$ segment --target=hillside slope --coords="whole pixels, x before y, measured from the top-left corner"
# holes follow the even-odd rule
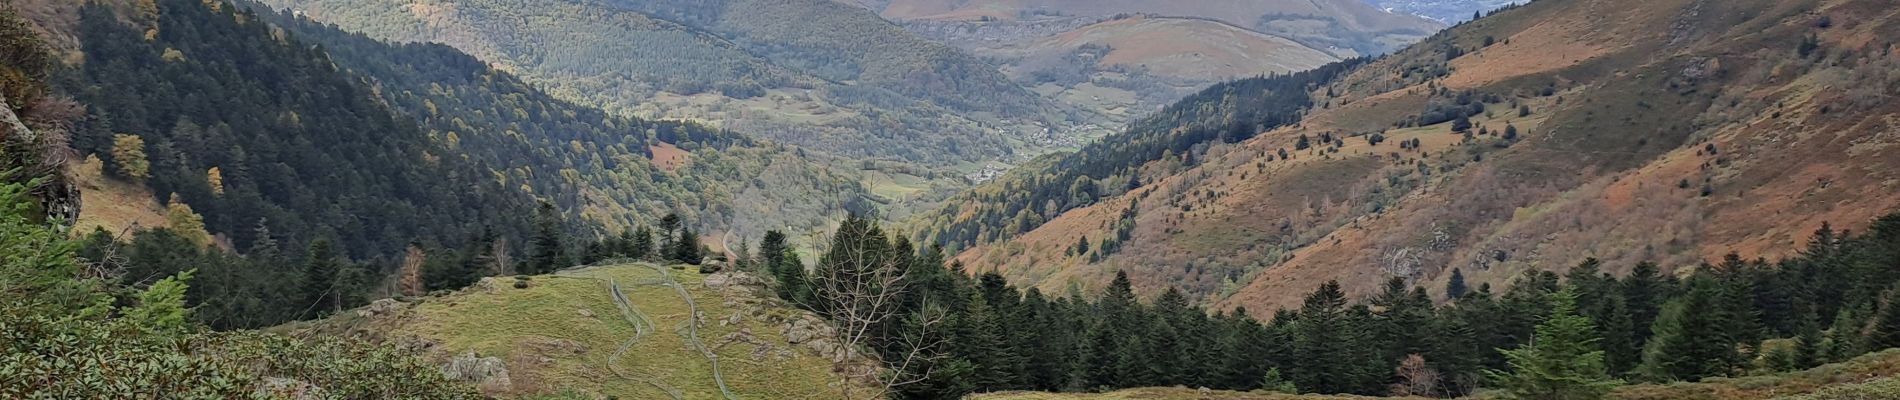
[[[1288,0],[1254,1],[1198,0],[1173,1],[1117,0],[893,0],[884,3],[860,2],[892,20],[957,21],[980,22],[1031,20],[1070,17],[1099,18],[1122,14],[1154,14],[1172,16],[1210,18],[1272,34],[1293,38],[1318,48],[1334,47],[1362,53],[1381,53],[1396,49],[1443,27],[1441,23],[1412,15],[1387,12],[1359,0]]]
[[[817,155],[800,156],[794,149],[757,141],[739,134],[692,124],[630,118],[560,100],[512,75],[492,69],[473,57],[443,45],[391,45],[288,14],[268,14],[266,19],[305,39],[324,45],[338,64],[370,84],[386,102],[427,129],[431,138],[463,156],[487,166],[500,179],[572,210],[574,215],[618,231],[653,222],[667,214],[677,214],[710,232],[729,232],[753,238],[771,229],[805,232],[820,231],[847,210],[860,209],[867,195],[859,169],[840,167],[844,162]]]
[[[1339,280],[1353,296],[1363,296],[1391,276],[1438,287],[1458,268],[1472,284],[1503,284],[1524,270],[1562,270],[1588,257],[1603,259],[1607,270],[1624,273],[1640,260],[1687,266],[1734,251],[1745,258],[1781,256],[1793,251],[1824,222],[1853,227],[1900,206],[1894,126],[1900,107],[1891,97],[1900,81],[1888,38],[1900,31],[1900,17],[1879,1],[1677,1],[1583,0],[1536,2],[1461,26],[1310,90],[1313,105],[1298,124],[1272,129],[1232,145],[1215,144],[1116,169],[1142,172],[1128,190],[1102,190],[1110,196],[1037,224],[1021,236],[967,250],[959,257],[975,271],[994,271],[1050,289],[1097,286],[1118,270],[1127,271],[1145,293],[1176,285],[1225,306],[1264,312],[1294,304],[1299,294],[1328,280]],[[1217,98],[1190,99],[1176,108],[1232,108]],[[1094,242],[1077,256],[1078,239]]]
[[[334,120],[316,105],[289,105],[280,115],[311,119],[316,129],[350,128],[382,133],[378,139],[418,146],[418,166],[466,168],[465,172],[409,173],[451,183],[476,176],[463,186],[488,189],[400,194],[406,196],[470,195],[493,191],[514,201],[473,201],[470,208],[526,203],[530,197],[556,203],[577,226],[598,225],[612,232],[652,223],[667,213],[679,214],[705,232],[758,236],[768,229],[788,230],[797,238],[823,229],[847,210],[863,210],[868,195],[858,169],[842,167],[842,161],[695,124],[630,118],[561,100],[508,73],[494,69],[475,58],[443,45],[392,45],[285,14],[248,12],[252,4],[157,1],[159,11],[180,16],[158,21],[158,44],[127,46],[136,36],[106,34],[134,29],[132,25],[82,24],[80,5],[57,1],[33,0],[22,4],[45,15],[36,21],[55,36],[73,38],[59,46],[78,54],[68,59],[86,79],[62,82],[100,116],[80,123],[75,146],[106,161],[87,177],[90,186],[108,190],[110,203],[82,208],[82,218],[115,231],[136,220],[151,228],[149,207],[127,208],[154,200],[116,205],[133,192],[164,202],[174,191],[206,218],[208,228],[239,249],[248,249],[261,219],[294,246],[323,231],[304,227],[310,216],[250,209],[254,190],[266,201],[322,201],[307,193],[346,193],[351,187],[306,178],[307,190],[274,181],[253,190],[256,180],[331,175],[293,162],[289,169],[261,167],[283,153],[275,136],[233,149],[220,148],[233,125],[256,124],[248,115],[211,112],[224,107],[192,107],[189,112],[146,114],[178,102],[171,91],[182,87],[205,95],[184,98],[185,102],[247,95],[236,83],[267,82],[303,74],[331,78],[349,90],[333,90],[341,98],[362,101],[365,117],[388,116],[393,128],[356,128],[348,120]],[[192,38],[165,34],[237,30],[219,37],[236,47],[278,50],[289,44],[320,45],[324,68],[265,76],[259,71],[224,77],[222,84],[184,78],[233,65],[301,65],[295,57],[269,53],[236,54],[193,50]],[[346,227],[343,231],[358,256],[384,256],[410,241],[450,242],[470,234],[438,227],[427,232],[379,231],[382,242]],[[153,180],[126,179],[112,160],[113,133],[143,136],[153,157]],[[511,237],[527,207],[485,219],[471,217],[474,233],[486,228]],[[167,80],[121,72],[126,60],[166,64]],[[306,139],[299,150],[325,156],[312,161],[341,159],[338,144]],[[130,14],[131,2],[102,2],[95,20]],[[408,166],[387,158],[376,165],[333,169],[344,171]],[[211,184],[207,170],[221,171],[221,188]],[[365,194],[358,201],[386,200],[397,195]],[[436,213],[455,213],[456,207],[437,206]]]
[[[296,335],[345,335],[422,349],[436,362],[470,371],[486,395],[512,397],[539,394],[559,394],[636,399],[781,398],[836,398],[845,379],[834,370],[831,350],[821,338],[824,323],[813,315],[781,305],[757,278],[741,274],[704,275],[648,264],[572,268],[555,274],[527,277],[526,288],[514,287],[516,278],[488,278],[466,290],[402,302],[388,299],[333,318],[275,328]]]
[[[1122,123],[1157,109],[1220,80],[1307,70],[1340,59],[1331,53],[1309,47],[1286,38],[1260,33],[1216,20],[1136,15],[1104,20],[1046,36],[1030,35],[1021,39],[989,42],[981,39],[1004,37],[998,34],[1002,27],[967,30],[954,23],[914,23],[907,26],[967,49],[998,64],[1010,78],[1060,102],[1098,111]],[[994,22],[987,25],[1006,25],[1010,22]]]
[[[443,42],[514,73],[564,99],[599,106],[611,112],[655,118],[694,120],[820,151],[861,158],[901,160],[939,166],[1007,158],[1018,149],[1026,151],[1063,141],[1065,116],[1047,102],[1011,82],[993,68],[953,48],[923,40],[858,8],[820,0],[782,1],[510,1],[268,0],[263,3],[390,42]]]

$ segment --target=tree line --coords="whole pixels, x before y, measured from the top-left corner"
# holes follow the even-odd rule
[[[915,237],[924,242],[941,244],[956,249],[1007,238],[1032,229],[1070,209],[1080,208],[1140,186],[1143,180],[1136,171],[1148,162],[1178,157],[1188,166],[1198,163],[1197,157],[1210,144],[1239,142],[1276,127],[1297,123],[1307,109],[1313,107],[1312,91],[1353,71],[1368,59],[1351,59],[1292,74],[1256,77],[1220,83],[1180,100],[1154,114],[1131,123],[1126,130],[1092,142],[1076,152],[1046,156],[979,187],[953,197],[941,207],[918,218],[925,224]]]
[[[1564,273],[1529,271],[1503,291],[1486,285],[1468,287],[1458,269],[1436,303],[1430,290],[1394,277],[1378,294],[1360,300],[1347,297],[1335,281],[1311,291],[1298,309],[1278,310],[1262,322],[1243,308],[1227,311],[1203,309],[1172,288],[1146,303],[1139,300],[1120,272],[1101,294],[1046,294],[1035,288],[1020,290],[992,272],[970,276],[935,247],[918,251],[905,238],[888,236],[875,223],[855,217],[845,221],[814,268],[806,268],[777,233],[768,234],[753,265],[776,279],[779,296],[849,327],[858,315],[834,307],[850,292],[825,290],[836,281],[883,275],[903,278],[878,281],[892,300],[889,315],[864,325],[872,334],[862,345],[897,370],[891,392],[902,398],[955,398],[966,393],[1008,390],[1092,391],[1134,387],[1180,385],[1221,389],[1381,395],[1462,396],[1482,387],[1497,387],[1531,398],[1590,398],[1621,382],[1667,382],[1799,370],[1900,344],[1900,213],[1876,220],[1869,231],[1858,235],[1822,227],[1800,254],[1777,262],[1729,257],[1679,276],[1644,262],[1622,277],[1608,274],[1597,260],[1587,260]]]
[[[131,287],[145,287],[161,279],[188,273],[193,274],[192,284],[184,292],[183,303],[194,310],[192,321],[216,330],[259,329],[293,321],[320,318],[382,298],[421,295],[467,287],[486,277],[551,273],[563,268],[615,259],[631,259],[693,264],[701,263],[708,251],[692,227],[675,214],[662,218],[657,228],[642,226],[614,235],[575,236],[568,233],[563,219],[550,203],[542,203],[533,217],[533,233],[526,243],[513,242],[489,229],[443,246],[412,241],[401,255],[353,261],[337,242],[322,237],[303,247],[289,247],[266,225],[258,225],[252,234],[259,239],[241,253],[218,248],[176,227],[139,230],[122,237],[97,229],[78,242],[73,254],[77,259],[113,272],[110,282]]]

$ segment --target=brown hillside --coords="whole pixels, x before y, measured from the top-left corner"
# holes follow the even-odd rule
[[[1167,285],[1181,286],[1227,308],[1243,305],[1259,314],[1290,305],[1325,280],[1339,279],[1352,294],[1363,295],[1394,275],[1438,289],[1454,267],[1474,282],[1502,285],[1525,270],[1562,270],[1589,256],[1604,259],[1609,270],[1621,272],[1646,259],[1681,268],[1734,251],[1746,257],[1780,257],[1794,250],[1823,222],[1855,228],[1900,206],[1899,104],[1891,98],[1900,86],[1900,63],[1891,52],[1900,21],[1890,3],[1879,0],[1577,0],[1537,2],[1462,26],[1367,66],[1315,94],[1317,106],[1303,123],[1232,145],[1214,146],[1190,169],[1177,158],[1146,165],[1146,187],[1069,213],[1013,240],[966,250],[960,257],[977,271],[998,270],[1048,289],[1098,286],[1117,270],[1128,271],[1145,294]],[[1063,254],[1081,236],[1100,238],[1132,203],[1138,227],[1119,252],[1096,263]],[[1420,115],[1465,93],[1486,105],[1468,139],[1444,123],[1412,127]],[[1300,135],[1310,137],[1312,149],[1293,150]],[[1375,132],[1387,139],[1376,146],[1366,139]],[[1507,125],[1517,131],[1517,139],[1502,138]],[[1399,143],[1412,140],[1421,147],[1402,150]],[[1802,42],[1811,36],[1815,44],[1804,54]],[[1445,62],[1452,47],[1463,54]]]
[[[876,11],[885,18],[914,24],[921,23],[961,25],[959,29],[970,31],[1017,23],[1036,24],[1067,20],[1096,20],[1113,16],[1144,14],[1211,19],[1250,29],[1290,38],[1337,55],[1353,53],[1383,53],[1406,45],[1444,27],[1442,23],[1413,15],[1388,12],[1358,0],[1263,0],[1259,1],[1197,0],[1156,1],[1152,0],[859,0],[858,4]],[[1019,29],[1006,29],[988,37],[1006,37],[1022,33]]]
[[[975,20],[985,17],[1000,20],[1014,20],[1026,13],[1039,13],[1078,16],[1105,16],[1119,14],[1150,13],[1177,16],[1194,16],[1220,19],[1237,25],[1252,26],[1261,16],[1272,14],[1319,16],[1338,19],[1353,30],[1368,31],[1403,29],[1432,30],[1439,26],[1436,22],[1414,16],[1385,12],[1358,0],[1280,0],[1258,1],[1198,0],[1161,1],[1142,0],[893,0],[880,10],[880,14],[891,19]]]
[[[1210,20],[1137,16],[1094,24],[1045,39],[1026,47],[1031,56],[1065,54],[1087,45],[1107,46],[1110,50],[1098,62],[1107,65],[1145,68],[1157,75],[1196,80],[1210,80],[1307,70],[1339,59],[1331,55],[1284,38],[1264,34]]]

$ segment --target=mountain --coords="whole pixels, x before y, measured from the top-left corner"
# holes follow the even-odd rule
[[[962,22],[912,22],[905,25],[925,36],[942,40],[999,64],[1002,71],[1012,79],[1059,102],[1102,113],[1115,121],[1130,121],[1223,79],[1304,71],[1339,59],[1334,55],[1282,37],[1265,34],[1211,19],[1129,15],[1074,27],[1046,22],[1036,23],[985,22],[974,29]],[[1029,26],[1052,26],[1068,30],[1041,30]]]
[[[264,3],[389,42],[442,42],[516,74],[564,99],[649,118],[688,119],[751,133],[780,142],[845,156],[941,165],[1008,159],[1013,152],[1061,142],[1066,117],[1054,106],[1011,82],[993,68],[953,48],[923,40],[859,8],[822,0],[778,1],[497,1],[271,0]]]
[[[265,14],[267,20],[307,40],[324,45],[338,65],[359,76],[400,113],[420,122],[434,139],[491,168],[497,176],[509,176],[508,182],[572,210],[577,218],[601,223],[613,231],[652,223],[667,214],[677,214],[707,230],[754,237],[771,228],[813,233],[829,225],[846,210],[865,210],[870,194],[859,182],[864,180],[859,169],[837,167],[847,163],[818,155],[802,155],[796,149],[759,142],[741,134],[688,123],[630,118],[564,101],[508,73],[494,70],[475,58],[441,44],[392,45],[289,14]]]
[[[1217,304],[1261,312],[1294,305],[1305,290],[1336,279],[1350,296],[1363,297],[1391,277],[1440,288],[1459,270],[1470,285],[1504,285],[1525,271],[1565,269],[1587,258],[1600,259],[1608,272],[1625,273],[1641,260],[1686,267],[1733,252],[1745,259],[1788,255],[1826,222],[1855,229],[1900,205],[1892,187],[1897,156],[1887,121],[1899,110],[1889,95],[1895,84],[1889,37],[1900,25],[1877,1],[1672,1],[1582,0],[1532,2],[1449,30],[1389,56],[1329,76],[1268,78],[1251,84],[1298,88],[1285,107],[1297,118],[1279,123],[1253,123],[1226,113],[1264,110],[1220,85],[1174,106],[1123,134],[1174,142],[1167,151],[1123,158],[1085,149],[978,188],[919,221],[925,240],[972,245],[957,257],[972,271],[995,271],[1046,290],[1099,286],[1117,271],[1127,272],[1143,293],[1176,286]],[[1081,174],[1072,171],[1086,160],[1105,160]],[[1227,136],[1206,133],[1223,125],[1235,130]]]
[[[1171,16],[1207,18],[1297,40],[1314,47],[1331,51],[1348,51],[1360,54],[1377,54],[1397,49],[1442,27],[1441,23],[1411,15],[1387,12],[1358,0],[1282,0],[1258,1],[1193,0],[1160,2],[1137,0],[859,0],[860,4],[876,11],[886,18],[899,21],[961,21],[977,23],[1005,21],[1033,21],[1064,18],[1100,18],[1123,14],[1151,14]]]
[[[354,257],[394,254],[404,243],[421,238],[463,238],[488,230],[509,237],[521,236],[534,199],[497,179],[477,162],[452,156],[413,121],[400,117],[354,77],[336,70],[327,54],[294,41],[227,8],[215,10],[201,2],[177,0],[116,12],[108,5],[53,4],[75,16],[68,28],[78,40],[75,61],[52,85],[84,106],[84,115],[70,129],[71,146],[83,154],[99,155],[113,178],[147,186],[160,202],[184,203],[203,216],[203,227],[237,249],[278,239],[298,248],[320,237],[332,237]]]
[[[391,45],[284,14],[265,13],[237,18],[270,22],[274,27],[238,25],[250,31],[224,36],[232,41],[254,41],[239,48],[272,48],[269,41],[322,44],[321,62],[339,70],[310,72],[346,86],[345,98],[360,98],[368,108],[361,115],[387,115],[395,128],[350,128],[365,132],[386,131],[381,140],[407,140],[424,150],[416,165],[459,165],[497,194],[514,197],[517,209],[489,218],[464,218],[502,229],[515,229],[501,223],[529,213],[530,196],[556,203],[576,222],[615,231],[653,223],[666,214],[679,214],[708,232],[756,236],[771,228],[815,233],[847,210],[864,210],[869,196],[858,169],[833,167],[844,163],[700,125],[623,117],[559,99],[456,50],[442,45]],[[208,101],[247,95],[217,92],[238,81],[270,82],[296,73],[223,78],[224,88],[197,81],[184,85],[146,86],[166,80],[138,74],[119,74],[117,57],[143,57],[175,67],[186,77],[221,64],[286,64],[276,55],[230,55],[210,50],[194,57],[184,44],[165,44],[164,27],[173,23],[181,33],[230,28],[228,22],[196,16],[160,20],[161,42],[120,51],[122,37],[104,36],[110,25],[94,24],[96,34],[83,34],[76,5],[52,5],[40,9],[73,17],[48,29],[82,39],[70,46],[85,49],[89,63],[79,69],[86,77],[68,84],[98,117],[79,123],[74,147],[105,158],[108,172],[118,172],[112,157],[113,133],[148,137],[148,148],[175,148],[198,172],[154,168],[155,179],[145,182],[162,203],[174,192],[204,215],[210,232],[226,236],[237,249],[249,248],[261,218],[294,247],[323,230],[306,229],[301,215],[246,212],[251,168],[225,161],[217,146],[170,144],[204,129],[221,135],[241,114],[208,114],[199,110],[244,109],[240,107],[207,105],[159,115],[188,122],[120,122],[121,114],[144,113],[160,102],[179,107],[181,102],[139,101],[140,96],[167,97],[174,86],[192,87]],[[379,238],[346,229],[336,232],[362,238],[346,246],[360,256],[393,254],[405,242],[420,239],[451,241],[474,233],[393,233]],[[300,181],[315,193],[350,190],[341,183]],[[283,151],[242,148],[246,164]],[[324,175],[292,164],[293,171],[274,171],[271,176]],[[204,183],[208,168],[220,171],[223,188]],[[265,202],[271,200],[285,183],[261,188]],[[166,2],[158,9],[188,15],[190,10]],[[320,109],[302,106],[296,116],[309,118]],[[311,152],[331,151],[329,144],[307,143]],[[447,219],[459,206],[436,206]],[[448,182],[454,182],[455,173],[428,173]],[[354,161],[367,166],[334,169],[376,170],[368,161]],[[158,60],[170,49],[183,59]],[[108,212],[111,204],[86,210]],[[497,207],[510,202],[475,202]],[[278,142],[264,141],[257,146],[279,146]]]

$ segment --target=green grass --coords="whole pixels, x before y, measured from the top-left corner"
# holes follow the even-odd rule
[[[876,171],[866,171],[865,184],[873,194],[891,199],[908,199],[930,188],[930,180],[910,174]]]
[[[710,363],[688,341],[686,327],[692,313],[674,288],[655,284],[662,276],[654,266],[632,264],[580,269],[551,276],[534,276],[528,289],[512,288],[513,278],[491,278],[492,292],[478,287],[420,302],[403,321],[381,328],[386,338],[412,335],[438,343],[434,348],[444,354],[461,354],[469,351],[504,359],[516,389],[507,395],[581,395],[587,397],[613,396],[624,399],[665,399],[671,396],[645,379],[677,390],[686,399],[721,399]],[[692,295],[703,316],[698,335],[719,357],[724,378],[736,397],[749,399],[832,398],[838,395],[830,362],[810,351],[785,344],[779,324],[764,322],[765,316],[790,317],[797,312],[782,307],[762,305],[762,300],[746,296],[728,297],[704,286],[704,277],[691,269],[667,271]],[[633,307],[653,321],[656,331],[635,343],[618,362],[619,375],[608,367],[610,357],[635,331],[611,300],[606,280],[618,281]],[[723,337],[746,330],[771,349],[755,359],[755,345],[739,342],[721,345]],[[760,317],[748,313],[738,325],[722,326],[721,320],[755,306],[764,307]],[[578,354],[545,345],[567,339],[585,347]]]

